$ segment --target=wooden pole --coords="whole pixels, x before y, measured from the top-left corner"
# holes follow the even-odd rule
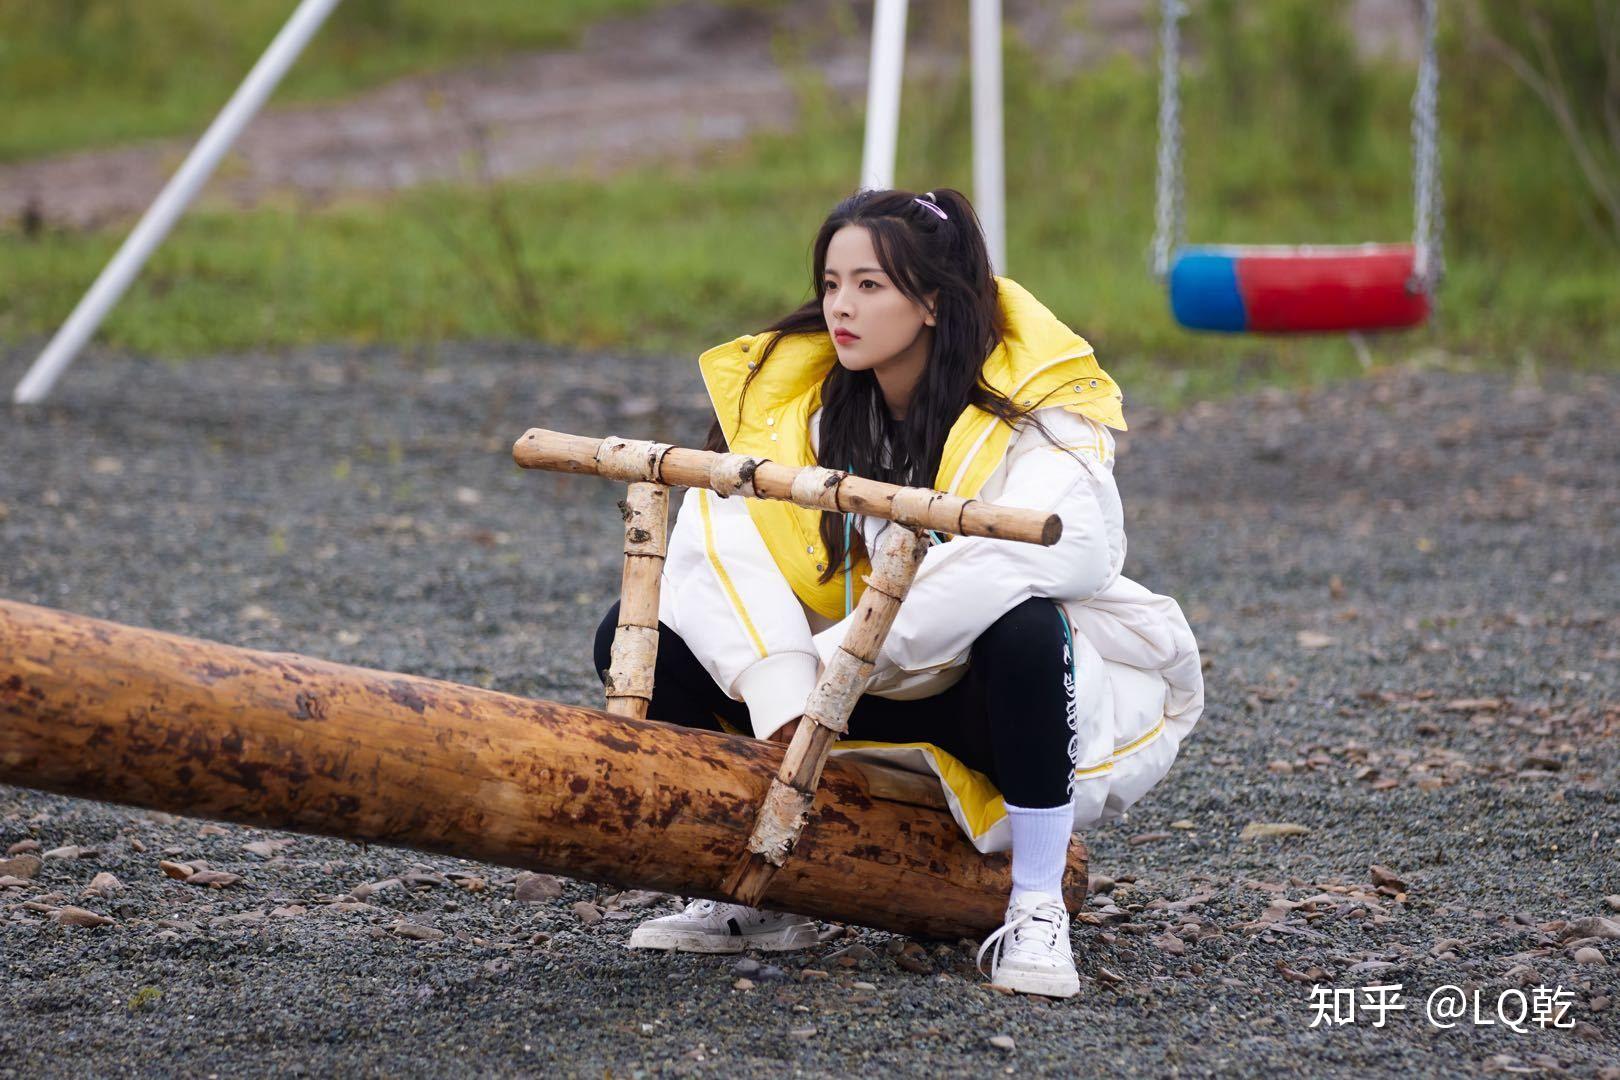
[[[633,887],[725,899],[725,881],[783,755],[778,746],[412,676],[232,647],[0,600],[0,783],[263,826],[387,843]],[[770,906],[909,934],[974,936],[1000,925],[1010,882],[1006,855],[979,855],[949,816],[932,808],[877,797],[856,768],[836,758],[827,763],[814,806],[791,860],[771,881]],[[1085,891],[1085,849],[1072,844],[1067,898],[1077,905]]]
[[[748,849],[726,882],[727,891],[741,903],[755,906],[762,900],[772,880],[792,852],[809,817],[821,776],[833,745],[847,729],[849,717],[866,686],[881,647],[926,551],[927,543],[910,529],[890,528],[883,532],[872,560],[873,569],[846,636],[813,691],[781,765],[771,784],[748,842]]]
[[[606,712],[645,720],[654,689],[654,671],[657,653],[660,576],[667,551],[668,486],[637,481],[629,485],[625,501],[620,504],[625,526],[624,561],[618,622],[612,649],[612,658],[606,685]]]
[[[707,488],[725,496],[739,493],[753,497],[789,501],[801,506],[889,519],[910,527],[966,535],[996,537],[1051,546],[1060,538],[1062,525],[1058,515],[963,498],[930,489],[892,485],[817,466],[795,468],[740,454],[722,454],[612,436],[598,440],[535,428],[525,433],[513,446],[514,459],[520,467],[596,475],[628,482],[643,481],[675,486]]]

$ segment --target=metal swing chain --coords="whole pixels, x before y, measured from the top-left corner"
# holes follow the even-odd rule
[[[1155,226],[1152,254],[1152,271],[1161,282],[1167,275],[1172,252],[1185,241],[1184,186],[1182,172],[1181,126],[1179,88],[1179,21],[1188,12],[1183,0],[1161,0],[1160,69]]]
[[[1439,70],[1437,50],[1437,30],[1438,0],[1423,0],[1421,13],[1423,47],[1412,105],[1414,227],[1413,242],[1415,252],[1412,287],[1416,290],[1430,295],[1443,275],[1443,193],[1440,174],[1438,130],[1438,92]]]

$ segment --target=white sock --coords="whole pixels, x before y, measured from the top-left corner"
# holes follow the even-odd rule
[[[1051,808],[1022,808],[1009,803],[1005,806],[1012,835],[1012,897],[1016,900],[1021,894],[1036,891],[1057,896],[1062,896],[1062,881],[1073,823],[1073,807],[1069,804]]]

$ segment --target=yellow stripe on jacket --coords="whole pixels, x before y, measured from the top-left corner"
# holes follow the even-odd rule
[[[719,556],[715,541],[710,505],[711,492],[699,488],[696,493],[698,497],[704,536],[706,554],[723,590],[760,658],[764,658],[768,653],[762,638],[742,602],[740,595]]]

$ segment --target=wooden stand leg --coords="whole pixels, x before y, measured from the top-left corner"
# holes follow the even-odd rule
[[[611,664],[606,684],[606,712],[636,719],[645,719],[652,696],[658,641],[658,617],[661,574],[667,550],[667,517],[669,488],[661,483],[632,482],[621,506],[625,524],[624,562],[618,623],[611,654]]]
[[[803,830],[830,750],[847,728],[848,719],[865,686],[880,649],[914,577],[927,546],[921,535],[896,525],[884,532],[872,561],[873,568],[846,637],[807,702],[806,711],[765,798],[744,855],[725,884],[726,891],[739,902],[753,906],[762,899],[774,875],[785,862]]]

